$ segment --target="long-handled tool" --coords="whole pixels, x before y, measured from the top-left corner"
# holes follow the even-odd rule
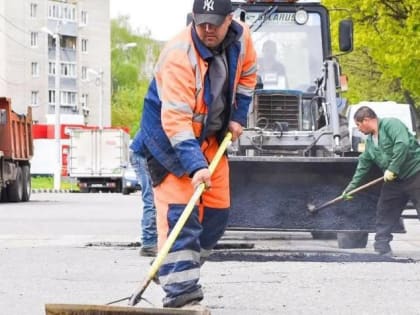
[[[317,207],[314,205],[310,203],[307,206],[309,212],[314,213],[331,205],[341,200],[343,200],[343,196],[339,196]],[[350,196],[360,191],[376,184],[382,181],[384,177],[380,177],[356,188],[348,192],[347,195]]]
[[[136,305],[141,299],[144,292],[155,276],[175,241],[187,221],[193,210],[195,205],[204,191],[205,189],[205,184],[201,183],[195,190],[193,194],[174,227],[152,264],[150,268],[147,276],[142,285],[135,290],[131,296],[128,304],[132,306]],[[232,139],[232,133],[228,132],[222,142],[209,166],[210,174],[213,174],[214,171]]]

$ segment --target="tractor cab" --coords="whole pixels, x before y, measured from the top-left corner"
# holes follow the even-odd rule
[[[303,92],[313,93],[316,88],[315,82],[321,75],[323,62],[331,51],[329,33],[322,29],[328,27],[326,9],[318,4],[305,4],[305,8],[294,3],[284,2],[264,2],[240,4],[235,12],[236,17],[248,24],[252,32],[253,39],[258,58],[259,88],[266,90],[293,90]]]

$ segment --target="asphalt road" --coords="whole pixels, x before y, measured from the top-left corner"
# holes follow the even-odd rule
[[[281,314],[420,314],[420,223],[416,220],[405,220],[407,234],[397,234],[392,244],[396,257],[384,259],[373,254],[372,247],[373,234],[366,249],[339,250],[335,240],[312,240],[310,233],[257,233],[228,231],[222,240],[220,249],[215,250],[202,269],[201,283],[205,294],[204,304],[210,308],[213,314],[228,315]],[[0,204],[0,314],[35,315],[45,314],[43,306],[47,303],[104,304],[113,300],[129,296],[145,277],[149,268],[150,259],[138,256],[139,224],[141,209],[140,197],[138,193],[127,196],[116,194],[56,194],[41,193],[33,194],[30,203]],[[162,290],[152,282],[143,295],[149,302],[142,301],[138,307],[161,307]],[[127,305],[123,302],[117,305]]]

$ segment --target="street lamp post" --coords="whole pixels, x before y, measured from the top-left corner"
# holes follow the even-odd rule
[[[60,36],[58,31],[59,27],[59,23],[57,23],[56,32],[54,33],[46,27],[42,27],[42,31],[47,33],[52,36],[55,40],[55,109],[55,113],[54,136],[56,147],[56,164],[54,168],[54,189],[59,190],[61,186],[61,138],[60,131],[61,127],[60,122],[60,103],[61,105],[60,88]]]
[[[102,129],[103,127],[103,106],[104,88],[104,71],[101,69],[100,68],[99,75],[100,84],[99,103],[99,128]]]
[[[99,102],[98,106],[99,106],[98,110],[99,118],[98,117],[99,122],[98,123],[99,129],[103,129],[103,110],[104,88],[104,72],[102,68],[101,68],[97,71],[93,69],[89,68],[87,70],[88,73],[92,73],[96,78],[95,82],[98,87],[99,85]],[[115,48],[111,50],[117,49],[121,49],[123,51],[127,51],[127,50],[132,48],[137,47],[137,43],[133,42],[128,42],[130,43],[117,44]]]

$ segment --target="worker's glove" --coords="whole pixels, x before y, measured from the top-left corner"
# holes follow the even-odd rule
[[[384,173],[384,181],[386,182],[390,182],[396,179],[397,177],[397,175],[391,171],[387,170]]]
[[[344,200],[349,201],[349,200],[353,199],[353,196],[348,194],[348,193],[345,189],[341,195],[341,198]]]

